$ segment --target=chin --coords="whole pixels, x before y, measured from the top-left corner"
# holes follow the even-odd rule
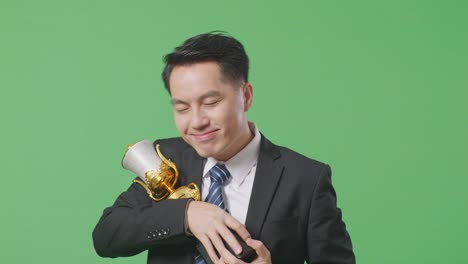
[[[212,148],[208,149],[200,148],[195,148],[195,149],[199,156],[203,157],[204,158],[212,157],[213,158],[218,159],[218,158],[220,155],[220,151],[216,151],[218,150]]]
[[[210,157],[210,154],[205,152],[200,152],[199,150],[195,149],[198,155],[204,158],[206,158]]]
[[[195,150],[199,156],[204,157],[204,158],[211,157],[213,153],[211,150],[207,150],[199,147],[197,146],[192,145],[192,146]]]

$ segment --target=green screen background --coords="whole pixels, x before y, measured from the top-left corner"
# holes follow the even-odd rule
[[[226,30],[243,42],[251,60],[250,78],[256,96],[249,117],[273,141],[331,165],[340,208],[352,238],[358,263],[468,263],[467,239],[468,207],[467,183],[468,158],[468,68],[467,3],[463,1],[112,1],[24,1],[0,1],[0,56],[1,172],[0,263],[146,263],[146,253],[130,258],[102,259],[95,254],[92,244],[91,233],[101,214],[131,182],[132,174],[121,168],[120,161],[127,144],[142,140],[177,136],[168,96],[161,81],[162,57],[189,36],[213,30]]]

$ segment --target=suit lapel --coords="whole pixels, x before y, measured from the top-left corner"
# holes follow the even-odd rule
[[[283,171],[283,165],[279,162],[280,154],[278,149],[262,135],[261,142],[260,151],[258,159],[256,172],[247,214],[246,223],[247,228],[253,238],[259,238],[263,225],[264,221]]]

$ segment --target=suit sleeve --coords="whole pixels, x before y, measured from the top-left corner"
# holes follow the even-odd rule
[[[178,245],[194,241],[185,234],[185,215],[188,199],[165,200],[155,203],[147,194],[143,187],[137,184],[133,183],[128,190],[120,195],[115,202],[112,207],[106,208],[103,213],[93,232],[93,240],[95,249],[98,255],[105,257],[118,257],[135,255],[150,248],[154,248],[159,246]]]
[[[316,186],[314,192],[310,210],[307,237],[307,263],[314,264],[322,264],[326,263],[341,264],[355,264],[355,257],[353,252],[351,240],[346,228],[345,224],[342,220],[342,215],[341,211],[336,204],[336,194],[331,182],[331,168],[326,164],[322,169]]]

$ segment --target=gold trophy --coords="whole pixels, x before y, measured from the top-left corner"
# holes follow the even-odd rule
[[[182,186],[176,189],[174,189],[178,179],[179,173],[175,164],[171,161],[163,156],[158,145],[154,146],[152,142],[148,140],[144,140],[131,145],[129,145],[122,160],[122,166],[127,169],[138,175],[139,179],[134,180],[134,182],[141,185],[146,191],[151,199],[157,202],[166,198],[168,199],[191,198],[197,201],[201,201],[201,196],[200,191],[196,184],[192,182],[186,186]],[[233,232],[236,235],[239,242],[243,247],[242,255],[237,255],[229,248],[232,254],[249,263],[256,257],[255,250],[246,245],[242,238],[238,237],[237,233]],[[205,260],[207,264],[213,263],[203,245],[198,241],[196,247],[199,252]]]
[[[157,202],[166,198],[171,199],[191,198],[197,201],[201,199],[200,191],[196,184],[192,182],[186,186],[182,186],[176,189],[174,189],[178,179],[179,173],[175,164],[170,160],[164,157],[159,148],[159,145],[154,146],[152,142],[148,140],[145,140],[129,145],[122,160],[122,166],[136,174],[140,179],[134,180],[134,182],[141,185],[147,192],[150,198]]]

